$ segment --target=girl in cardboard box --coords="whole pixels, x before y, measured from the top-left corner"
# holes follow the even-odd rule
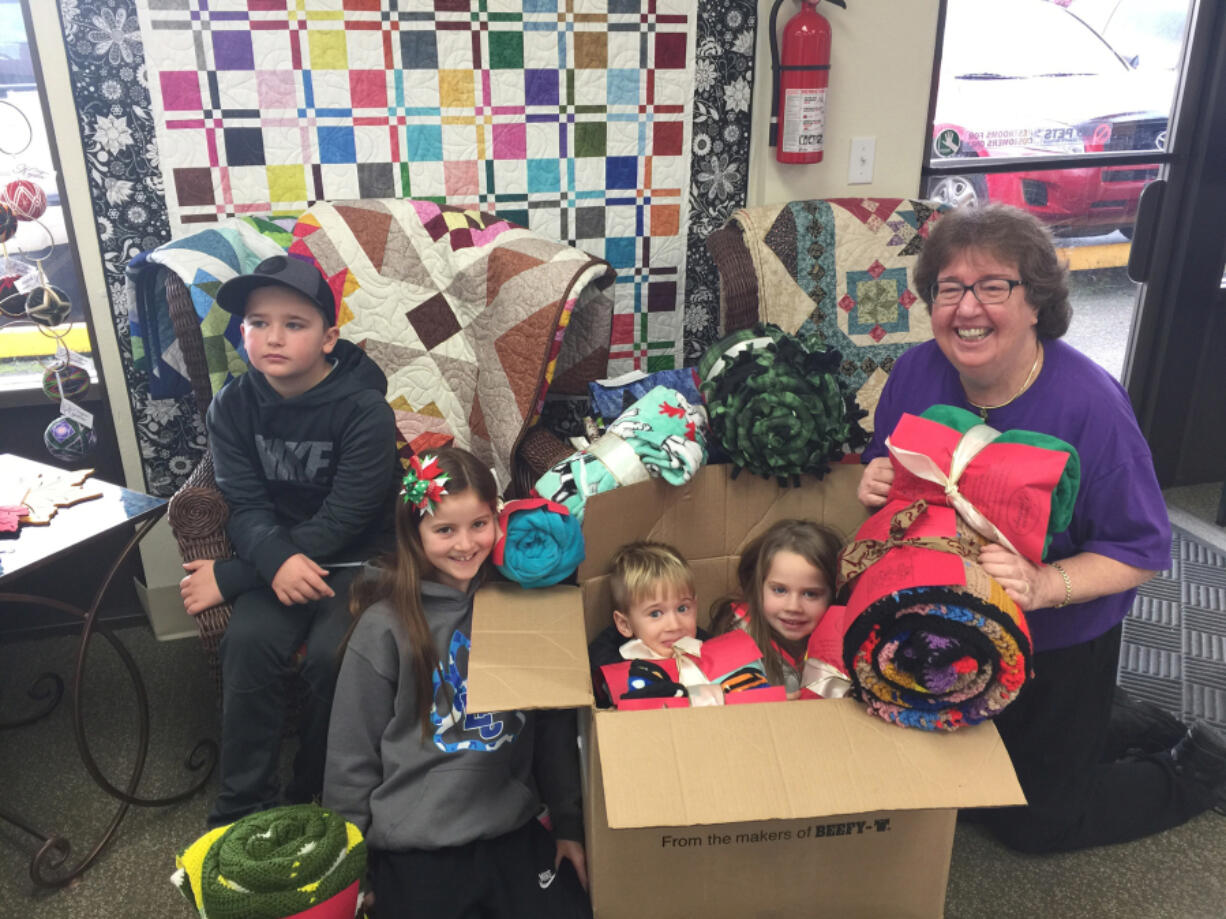
[[[508,711],[480,714],[466,712],[466,684],[474,594],[483,581],[498,532],[496,484],[489,470],[464,449],[446,448],[433,457],[413,458],[396,513],[397,550],[376,576],[359,581],[350,600],[356,619],[345,647],[330,724],[323,801],[363,831],[369,847],[371,887],[380,915],[441,917],[591,916],[587,896],[577,751],[573,713]],[[538,819],[543,797],[550,810],[553,834]]]
[[[613,624],[592,641],[589,652],[599,704],[624,709],[722,705],[727,703],[782,700],[766,680],[759,649],[746,633],[731,634],[712,639],[698,629],[694,577],[683,555],[670,545],[650,541],[638,541],[621,547],[610,562],[610,589],[614,605]]]
[[[738,629],[749,633],[762,650],[766,676],[773,685],[784,687],[788,698],[835,698],[845,696],[850,685],[841,661],[842,606],[832,606],[837,558],[843,540],[831,530],[810,520],[786,519],[777,522],[745,546],[737,566],[738,594],[717,602],[711,612],[712,631],[721,635]]]

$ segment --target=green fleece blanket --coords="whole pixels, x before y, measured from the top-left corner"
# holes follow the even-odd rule
[[[280,807],[245,817],[232,824],[211,830],[176,856],[177,869],[171,880],[204,918],[211,919],[279,919],[294,916],[343,896],[346,903],[337,903],[338,916],[346,909],[351,917],[357,906],[357,885],[366,872],[366,847],[359,830],[333,811],[311,804]]]

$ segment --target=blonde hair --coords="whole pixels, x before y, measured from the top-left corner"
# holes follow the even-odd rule
[[[443,670],[421,600],[421,582],[434,572],[423,551],[419,528],[424,514],[415,507],[398,497],[395,516],[396,545],[394,552],[384,560],[378,579],[357,579],[350,592],[350,611],[356,619],[376,601],[386,598],[390,600],[409,637],[412,675],[416,689],[418,713],[423,740],[430,735],[429,716],[434,704],[433,673]],[[489,469],[468,451],[453,446],[437,450],[438,466],[449,478],[446,487],[449,496],[457,496],[471,490],[496,514],[497,486]],[[489,564],[488,558],[477,577],[482,578]]]
[[[625,613],[637,602],[643,599],[651,589],[661,582],[673,587],[694,592],[694,577],[686,559],[677,549],[665,543],[643,540],[630,543],[618,549],[610,563],[610,586],[615,610]]]
[[[775,642],[776,636],[762,612],[763,589],[774,557],[779,551],[790,551],[802,557],[819,571],[833,595],[838,554],[843,542],[842,538],[830,528],[809,520],[785,519],[777,522],[744,547],[737,568],[738,593],[720,599],[711,607],[711,629],[713,634],[722,634],[738,626],[733,607],[739,603],[746,607],[748,621],[745,627],[762,652],[767,678],[775,685],[783,685],[783,661]]]

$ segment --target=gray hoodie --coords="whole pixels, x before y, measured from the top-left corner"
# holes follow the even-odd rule
[[[554,816],[555,831],[560,838],[582,840],[581,810],[573,713],[502,712],[470,716],[464,710],[474,580],[468,595],[434,582],[422,582],[422,600],[450,695],[436,676],[432,729],[427,740],[422,740],[408,637],[389,601],[380,601],[364,612],[346,647],[333,703],[322,801],[362,829],[371,848],[395,851],[449,847],[499,836],[523,826],[541,810],[538,782]]]

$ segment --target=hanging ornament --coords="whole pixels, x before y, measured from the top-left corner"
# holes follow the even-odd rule
[[[36,267],[21,259],[12,257],[4,257],[0,262],[0,312],[11,318],[24,318],[25,293],[28,289],[27,279],[32,275],[37,276]]]
[[[20,304],[21,295],[17,287],[17,282],[21,280],[21,274],[2,274],[0,278],[0,310],[14,317],[24,309]]]
[[[76,420],[60,415],[46,429],[44,435],[44,444],[51,456],[63,462],[76,462],[88,456],[96,446],[96,436],[93,429]]]
[[[71,310],[71,301],[63,290],[47,283],[28,294],[25,306],[25,317],[44,327],[58,326],[66,320]]]
[[[44,214],[48,204],[46,194],[40,186],[28,179],[16,179],[8,183],[0,195],[0,203],[7,204],[17,219],[27,221],[36,220]]]
[[[17,216],[12,208],[9,204],[0,201],[0,243],[6,243],[16,234],[18,227],[18,220]]]
[[[30,292],[25,302],[25,316],[42,327],[52,327],[60,325],[67,319],[71,309],[71,302],[67,294],[61,289],[50,284],[47,280],[41,259],[37,263],[37,271],[42,285]]]
[[[85,394],[90,387],[90,377],[86,368],[64,361],[57,361],[45,370],[42,379],[42,392],[53,401],[58,402],[62,399],[75,399]]]

